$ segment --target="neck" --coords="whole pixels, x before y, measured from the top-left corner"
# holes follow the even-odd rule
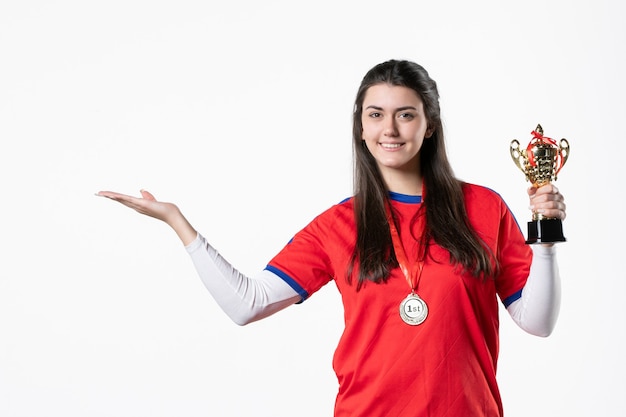
[[[417,196],[422,194],[422,186],[423,184],[421,175],[417,175],[413,172],[405,173],[395,172],[386,174],[384,178],[388,190],[397,193],[408,195],[413,195]]]

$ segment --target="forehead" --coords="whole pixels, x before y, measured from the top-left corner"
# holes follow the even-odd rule
[[[421,99],[417,93],[412,89],[404,86],[397,86],[384,83],[376,84],[368,88],[364,97],[363,107],[374,106],[384,108],[388,107],[392,108],[408,106],[412,106],[417,108],[421,108],[423,104]]]

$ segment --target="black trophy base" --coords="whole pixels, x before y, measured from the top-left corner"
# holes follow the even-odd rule
[[[541,220],[535,220],[528,223],[528,238],[526,241],[527,244],[540,243],[549,243],[564,242],[566,240],[563,234],[562,221],[559,219],[543,219]]]

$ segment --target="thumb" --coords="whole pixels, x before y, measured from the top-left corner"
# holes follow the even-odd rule
[[[155,201],[156,201],[156,198],[149,192],[143,189],[139,191],[140,192],[143,198],[148,200]]]

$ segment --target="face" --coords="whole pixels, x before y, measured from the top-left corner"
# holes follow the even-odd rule
[[[364,97],[362,117],[362,138],[370,152],[374,157],[383,176],[395,172],[419,172],[419,153],[425,136],[430,136],[428,129],[428,123],[425,116],[422,101],[415,91],[407,87],[384,84],[376,84],[368,89]]]

